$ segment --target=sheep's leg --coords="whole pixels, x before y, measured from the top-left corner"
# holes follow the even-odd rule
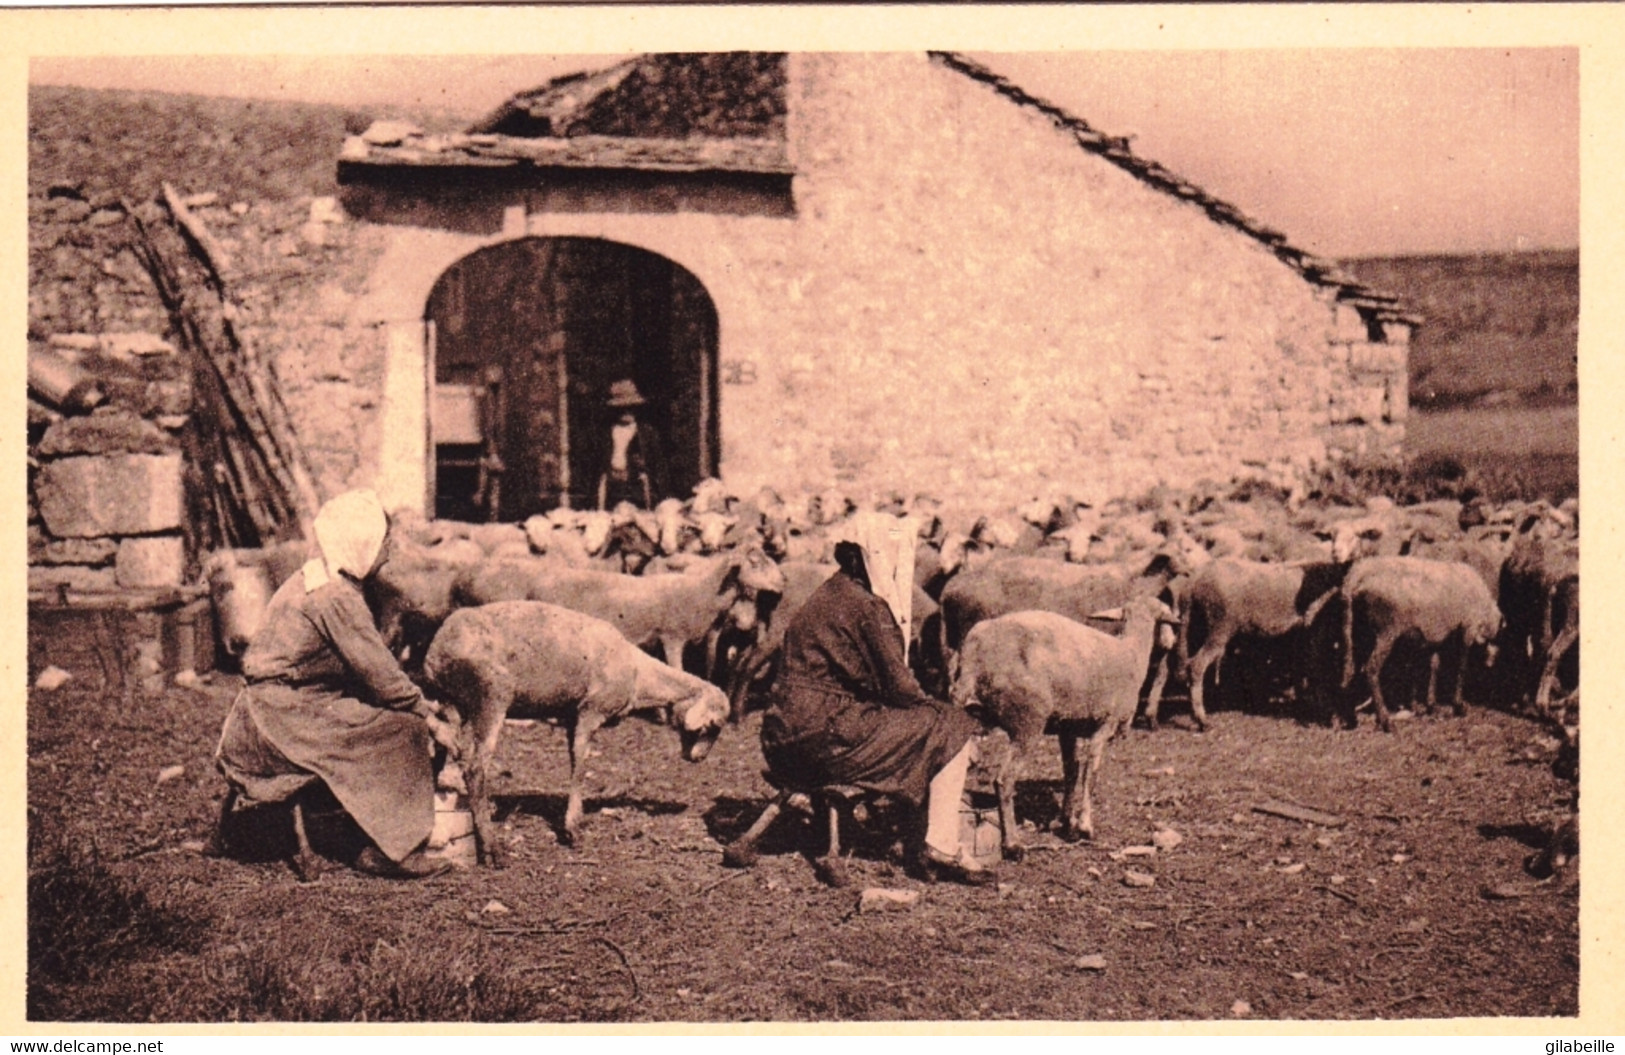
[[[661,641],[663,654],[668,665],[677,670],[683,670],[685,647],[686,643],[682,638],[673,636],[661,636]]]
[[[564,841],[571,846],[580,846],[580,829],[584,814],[582,787],[582,780],[592,736],[604,722],[604,716],[590,711],[578,715],[570,734],[570,783],[567,806],[564,821]]]
[[[1456,656],[1455,669],[1455,680],[1452,692],[1452,705],[1455,713],[1458,717],[1466,715],[1466,706],[1464,695],[1464,688],[1469,654],[1471,650],[1465,631],[1458,633],[1455,639]]]
[[[292,867],[298,880],[302,883],[312,882],[319,877],[319,862],[310,845],[306,829],[302,803],[296,799],[292,806],[292,821],[297,847],[292,863]]]
[[[1012,732],[1004,761],[995,780],[999,801],[1001,836],[1001,851],[1006,860],[1019,861],[1024,857],[1025,849],[1020,843],[1014,808],[1016,785],[1023,773],[1025,760],[1033,743],[1039,736],[1028,732]]]
[[[1078,734],[1071,726],[1063,726],[1058,734],[1063,770],[1062,829],[1064,837],[1072,838],[1075,834],[1073,819],[1081,784],[1078,756]]]
[[[1158,661],[1156,674],[1148,693],[1145,711],[1149,727],[1154,731],[1157,727],[1161,700],[1169,675],[1172,657],[1172,653],[1164,652]]]
[[[1441,649],[1429,648],[1429,670],[1426,688],[1425,705],[1426,713],[1430,715],[1434,712],[1437,700],[1436,691],[1439,670],[1441,665]],[[1459,685],[1457,704],[1459,706]]]
[[[1081,838],[1092,839],[1094,832],[1092,812],[1092,795],[1103,761],[1106,746],[1115,733],[1118,723],[1110,719],[1101,723],[1089,740],[1089,753],[1083,764],[1081,799],[1081,813],[1070,820],[1071,829]]]
[[[1548,652],[1534,701],[1537,711],[1544,716],[1550,716],[1551,697],[1554,686],[1558,684],[1558,668],[1564,656],[1577,642],[1579,630],[1577,618],[1572,615],[1566,620],[1564,629],[1553,642]]]
[[[1385,630],[1379,634],[1364,666],[1364,674],[1371,692],[1378,725],[1383,732],[1391,732],[1392,727],[1390,714],[1383,698],[1381,683],[1381,674],[1392,649],[1399,635],[1394,630]]]
[[[512,690],[499,683],[482,685],[478,690],[478,698],[484,702],[474,714],[460,713],[469,726],[467,734],[470,749],[462,752],[461,762],[470,811],[473,819],[477,860],[492,867],[500,867],[504,862],[504,853],[493,833],[493,809],[487,792],[486,773],[488,763],[494,757],[505,716],[512,699]]]
[[[1209,726],[1204,704],[1205,682],[1209,667],[1221,659],[1228,645],[1229,637],[1218,633],[1212,633],[1190,662],[1189,687],[1193,719],[1201,731]]]

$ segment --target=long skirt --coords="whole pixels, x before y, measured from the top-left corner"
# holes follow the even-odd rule
[[[771,780],[780,785],[800,788],[836,784],[849,784],[902,799],[917,807],[925,803],[930,781],[981,729],[967,712],[948,706],[891,707],[856,699],[834,687],[827,689],[805,683],[783,686],[779,690],[797,697],[793,700],[778,698],[764,718],[761,737]],[[793,730],[783,720],[783,713],[824,715],[820,728]]]
[[[215,762],[219,770],[249,803],[283,802],[313,780],[320,779],[359,826],[391,860],[402,860],[429,837],[434,817],[434,789],[430,737],[425,723],[414,715],[375,707],[342,695],[267,683],[247,687],[238,695],[224,723]]]

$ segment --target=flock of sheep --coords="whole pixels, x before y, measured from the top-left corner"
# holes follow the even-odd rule
[[[1064,832],[1079,838],[1094,834],[1091,795],[1107,742],[1143,708],[1153,730],[1170,679],[1188,684],[1193,723],[1205,729],[1208,685],[1239,677],[1355,724],[1368,697],[1380,729],[1390,730],[1394,706],[1434,708],[1442,679],[1459,714],[1465,684],[1510,706],[1528,706],[1577,735],[1578,695],[1572,673],[1578,635],[1578,504],[1437,501],[1405,507],[1378,497],[1356,506],[1309,500],[1265,486],[1240,485],[1093,505],[1062,498],[1036,500],[1007,518],[982,518],[965,532],[947,531],[934,502],[893,496],[864,504],[911,518],[919,525],[909,653],[922,685],[1008,734],[1009,747],[996,773],[1005,854],[1021,855],[1013,809],[1015,785],[1038,740],[1058,735],[1065,774]],[[579,838],[582,765],[595,729],[632,711],[661,710],[681,735],[685,757],[698,762],[730,718],[737,721],[771,683],[785,624],[835,568],[830,558],[839,525],[857,506],[839,493],[787,502],[769,490],[741,499],[713,480],[652,510],[557,511],[515,524],[464,524],[399,515],[369,597],[386,638],[432,697],[453,708],[465,725],[463,764],[482,862],[496,859],[484,774],[506,717],[544,717],[568,729],[572,766],[564,838]],[[223,644],[240,653],[276,585],[299,567],[305,547],[216,553],[207,567]]]

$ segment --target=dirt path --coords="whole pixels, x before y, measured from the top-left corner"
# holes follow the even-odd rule
[[[1402,722],[1394,735],[1336,731],[1281,713],[1218,712],[1214,732],[1194,735],[1179,716],[1158,734],[1135,729],[1111,746],[1097,799],[1097,843],[1072,846],[1033,832],[1027,862],[1004,866],[997,890],[919,885],[877,850],[853,858],[854,890],[820,887],[787,828],[751,872],[722,869],[720,844],[749,823],[766,798],[754,718],[725,734],[706,764],[684,764],[670,731],[635,720],[603,732],[591,770],[585,846],[568,851],[555,844],[566,771],[562,734],[548,726],[510,727],[499,755],[498,806],[514,854],[507,870],[470,870],[416,885],[366,879],[336,864],[314,885],[300,886],[280,860],[213,860],[189,850],[208,833],[222,788],[209,756],[234,686],[223,678],[203,692],[176,689],[127,713],[86,685],[31,696],[29,739],[31,864],[43,864],[49,846],[95,843],[104,869],[187,923],[188,940],[132,948],[78,971],[31,978],[35,1015],[129,1020],[400,1018],[706,1021],[880,1019],[1337,1019],[1575,1015],[1578,1003],[1578,894],[1573,882],[1532,883],[1520,867],[1540,826],[1559,814],[1573,791],[1549,773],[1554,747],[1534,724],[1489,710]],[[877,915],[855,912],[861,886],[919,889],[914,909]],[[1053,817],[1058,751],[1020,797],[1027,818]],[[1337,813],[1347,823],[1326,829],[1254,811],[1273,798]],[[1184,836],[1172,852],[1122,857],[1164,825]],[[1150,888],[1124,885],[1129,869],[1153,876]],[[1482,891],[1507,884],[1521,897],[1490,899]],[[184,775],[158,783],[161,769],[183,764]]]

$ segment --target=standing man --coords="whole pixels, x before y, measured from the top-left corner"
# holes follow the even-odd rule
[[[611,427],[609,462],[599,479],[597,491],[597,508],[605,511],[624,501],[649,511],[667,495],[663,452],[659,435],[653,427],[638,419],[638,410],[646,401],[631,379],[622,379],[611,384],[607,406],[618,413]]]

